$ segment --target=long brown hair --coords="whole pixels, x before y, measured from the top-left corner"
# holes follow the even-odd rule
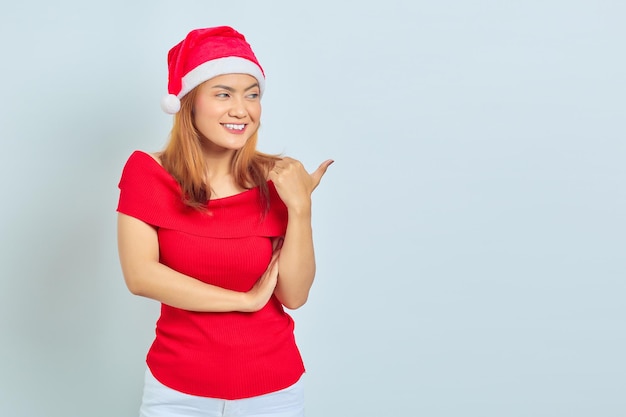
[[[166,147],[160,156],[163,167],[177,180],[181,187],[183,201],[189,206],[204,212],[211,195],[210,186],[206,179],[206,164],[203,154],[201,142],[204,139],[193,123],[193,107],[198,88],[196,87],[182,98],[180,111],[175,114],[169,141]],[[232,163],[232,170],[234,178],[238,186],[248,189],[256,187],[260,187],[261,203],[264,213],[268,212],[270,199],[267,181],[267,176],[279,156],[262,153],[256,150],[258,130],[249,138],[244,147],[236,151]]]

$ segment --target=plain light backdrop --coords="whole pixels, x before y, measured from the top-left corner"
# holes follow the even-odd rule
[[[626,3],[617,0],[443,1],[156,1],[28,1],[4,3],[0,15],[0,120],[2,199],[0,210],[0,415],[15,417],[136,417],[141,394],[145,355],[154,334],[158,303],[131,295],[125,288],[117,259],[115,230],[117,185],[124,162],[133,150],[159,151],[165,143],[172,120],[158,108],[166,89],[167,50],[196,27],[231,25],[246,35],[268,75],[259,149],[297,157],[312,171],[324,158],[336,159],[313,197],[318,273],[309,303],[294,313],[298,341],[307,367],[307,415],[313,417],[387,416],[470,417],[614,417],[626,415],[626,217],[626,57]]]

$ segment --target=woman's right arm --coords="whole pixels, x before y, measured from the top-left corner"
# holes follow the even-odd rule
[[[265,273],[250,291],[246,293],[229,290],[203,282],[175,271],[159,262],[159,249],[157,231],[151,226],[133,217],[118,213],[118,248],[120,261],[126,285],[133,294],[153,299],[174,307],[191,311],[204,312],[254,312],[265,306],[272,294],[276,285],[278,270],[277,251],[274,255]]]

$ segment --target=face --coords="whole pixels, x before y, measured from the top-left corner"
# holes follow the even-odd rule
[[[227,74],[212,78],[199,86],[194,103],[194,122],[196,127],[205,139],[205,150],[209,152],[220,153],[241,149],[259,127],[261,113],[260,92],[257,80],[252,76],[245,74]]]

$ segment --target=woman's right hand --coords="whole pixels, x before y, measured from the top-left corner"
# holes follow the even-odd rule
[[[270,262],[265,272],[264,273],[255,284],[251,290],[245,293],[246,305],[242,311],[245,312],[255,312],[261,309],[266,305],[273,294],[277,284],[278,270],[278,261],[280,253],[280,248],[274,252]]]

